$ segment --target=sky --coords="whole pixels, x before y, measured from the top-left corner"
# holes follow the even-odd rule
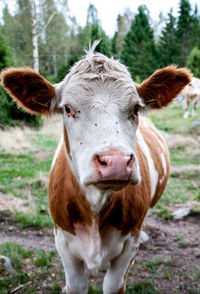
[[[87,10],[90,3],[94,5],[97,9],[99,18],[101,20],[103,28],[109,36],[113,36],[116,29],[116,21],[118,13],[123,13],[124,9],[128,7],[134,12],[136,12],[139,5],[145,4],[149,10],[151,18],[155,21],[159,19],[159,15],[161,10],[166,17],[171,7],[173,8],[174,16],[177,16],[180,0],[120,0],[68,0],[69,7],[71,14],[76,17],[77,21],[80,25],[84,26],[86,22]],[[199,3],[199,0],[189,0],[193,8],[196,3]],[[200,4],[197,5],[200,11]]]
[[[178,13],[180,0],[68,0],[68,3],[70,11],[70,15],[75,16],[77,21],[81,26],[85,26],[86,22],[87,12],[88,7],[90,3],[94,5],[97,9],[99,18],[101,20],[102,26],[108,36],[112,37],[116,29],[116,20],[118,14],[122,14],[125,9],[128,8],[135,14],[139,5],[145,4],[149,10],[152,20],[157,21],[159,17],[161,11],[166,17],[171,7],[173,10],[173,15],[177,16]],[[0,0],[0,18],[1,16],[1,11],[4,3],[8,4],[11,11],[12,11],[15,1],[11,0]],[[200,12],[200,0],[190,0],[190,5],[194,8],[195,4],[198,3],[198,7]]]

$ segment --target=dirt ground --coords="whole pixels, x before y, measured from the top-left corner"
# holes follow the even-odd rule
[[[179,293],[188,293],[195,294],[200,293],[200,281],[198,281],[198,275],[195,279],[194,269],[200,267],[200,215],[189,215],[183,220],[174,221],[170,220],[165,221],[153,215],[148,215],[145,220],[144,231],[148,234],[150,238],[148,242],[141,245],[136,258],[136,262],[129,274],[128,279],[128,285],[143,280],[151,280],[157,285],[160,294]],[[0,226],[5,228],[0,233],[0,243],[8,241],[12,241],[22,245],[26,249],[31,248],[49,250],[55,249],[53,233],[45,233],[41,230],[37,230],[32,228],[23,229],[23,232],[18,224],[11,220],[7,214],[0,213]],[[101,285],[103,279],[104,273],[100,272],[97,279],[96,277],[90,277],[90,282],[95,285]],[[182,241],[181,244],[180,237]]]

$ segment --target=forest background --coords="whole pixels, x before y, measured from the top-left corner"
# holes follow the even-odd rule
[[[7,67],[14,67],[29,66],[38,71],[48,79],[51,83],[56,83],[62,80],[71,67],[80,57],[84,55],[84,48],[88,48],[89,43],[98,39],[102,39],[96,50],[106,55],[119,59],[127,66],[134,80],[139,83],[151,74],[158,68],[173,64],[180,66],[187,66],[196,77],[200,77],[200,14],[198,5],[192,8],[189,0],[180,0],[178,16],[174,17],[172,8],[169,12],[166,19],[161,12],[158,22],[153,21],[147,7],[143,5],[139,6],[137,11],[132,11],[128,8],[121,14],[119,14],[116,21],[117,27],[115,34],[110,39],[102,28],[101,21],[98,16],[98,12],[94,5],[90,4],[88,8],[86,23],[84,27],[78,25],[76,18],[71,16],[68,4],[68,0],[42,0],[38,2],[35,0],[12,0],[15,8],[11,13],[7,4],[4,4],[0,24],[0,71]],[[4,128],[7,125],[18,125],[21,121],[32,126],[37,126],[41,125],[42,121],[40,117],[31,116],[16,108],[14,104],[1,87],[0,90],[0,126]]]

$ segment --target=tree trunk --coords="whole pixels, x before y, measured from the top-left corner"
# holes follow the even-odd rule
[[[33,54],[33,69],[38,72],[39,72],[39,59],[38,44],[38,40],[37,23],[37,17],[36,4],[35,0],[32,0],[31,4],[32,6],[32,36]]]

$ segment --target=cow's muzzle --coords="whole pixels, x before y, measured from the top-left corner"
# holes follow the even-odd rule
[[[93,162],[94,162],[96,176],[98,185],[107,185],[112,186],[112,184],[117,185],[126,185],[130,180],[131,179],[133,166],[134,158],[133,154],[127,155],[126,155],[121,152],[117,150],[113,150],[111,151],[99,154],[94,156]]]

